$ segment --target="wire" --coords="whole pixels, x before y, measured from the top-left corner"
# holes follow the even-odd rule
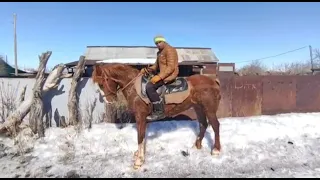
[[[241,63],[254,61],[258,60],[262,60],[275,57],[290,53],[296,51],[309,47],[307,46],[303,46],[305,47],[301,47],[297,49],[292,50],[282,53],[275,55],[270,56],[257,59],[244,61],[236,62],[234,63]]]

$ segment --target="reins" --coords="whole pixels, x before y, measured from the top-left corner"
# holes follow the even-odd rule
[[[134,81],[143,74],[139,73],[137,76],[130,81],[128,82],[130,83],[128,83],[122,88],[117,90],[117,92],[120,90],[122,91],[126,88]]]

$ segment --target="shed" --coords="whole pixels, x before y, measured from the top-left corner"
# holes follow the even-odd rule
[[[130,58],[143,59],[156,59],[156,54],[158,50],[156,46],[87,46],[84,54],[86,61],[86,75],[92,74],[90,69],[97,61],[101,61],[108,62],[108,59],[126,59]],[[208,65],[212,65],[216,66],[219,60],[214,53],[211,48],[193,47],[175,47],[177,50],[179,58],[179,65],[183,71],[180,72],[187,71],[190,75],[190,69],[195,68],[202,67]],[[133,63],[128,63],[124,62],[122,63],[134,65],[140,68],[152,63],[137,62]],[[69,68],[73,67],[77,65],[78,61],[74,61],[66,64],[65,65]]]

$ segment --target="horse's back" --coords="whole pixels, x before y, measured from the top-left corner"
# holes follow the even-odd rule
[[[204,75],[196,74],[197,75],[192,75],[188,77],[187,76],[187,81],[189,81],[194,87],[205,86],[209,85],[212,86],[219,88],[220,86],[220,82],[218,78],[216,77],[212,77]]]

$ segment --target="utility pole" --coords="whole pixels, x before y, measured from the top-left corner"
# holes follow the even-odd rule
[[[18,72],[17,57],[17,42],[16,27],[16,15],[14,12],[13,16],[14,20],[13,22],[14,26],[14,53],[15,69],[15,76],[18,76]]]

